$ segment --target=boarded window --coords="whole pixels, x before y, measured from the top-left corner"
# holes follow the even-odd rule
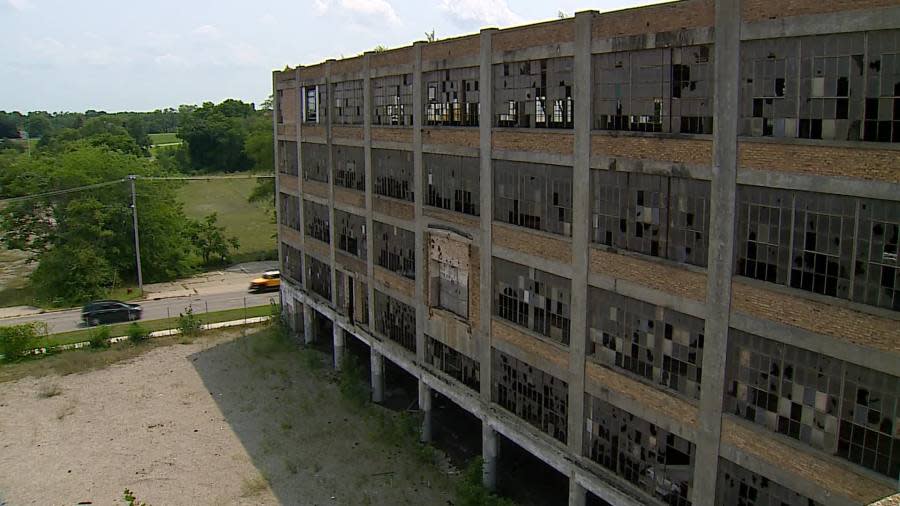
[[[469,246],[466,242],[455,240],[449,235],[431,234],[429,241],[429,305],[433,307],[440,307],[456,314],[463,318],[468,318],[469,258]]]

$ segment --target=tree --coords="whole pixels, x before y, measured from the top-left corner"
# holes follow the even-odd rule
[[[45,112],[30,112],[25,121],[25,128],[30,138],[41,138],[50,132],[53,128],[49,115]]]
[[[235,100],[227,100],[218,105],[208,102],[189,113],[183,115],[178,131],[178,137],[186,141],[190,170],[198,172],[211,172],[220,171],[231,172],[248,170],[254,163],[244,150],[244,144],[250,125],[254,119],[255,111],[253,104],[248,104]]]
[[[0,138],[19,138],[18,123],[14,115],[0,111]]]
[[[230,250],[235,250],[239,249],[239,240],[235,237],[227,238],[224,233],[225,228],[217,225],[217,213],[208,214],[202,221],[192,221],[189,226],[189,236],[191,243],[196,249],[201,256],[204,265],[210,265],[211,261],[215,259],[224,262],[229,258]]]

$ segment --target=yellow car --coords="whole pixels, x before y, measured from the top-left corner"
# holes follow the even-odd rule
[[[252,280],[249,287],[249,291],[252,292],[277,291],[280,287],[280,271],[276,270],[271,270],[269,271],[265,271],[261,277]]]

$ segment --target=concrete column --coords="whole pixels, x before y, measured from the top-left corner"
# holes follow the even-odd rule
[[[575,14],[574,89],[574,131],[572,258],[573,276],[571,283],[571,324],[569,354],[568,410],[567,445],[572,454],[581,455],[584,423],[584,392],[585,356],[587,343],[588,283],[588,271],[590,224],[590,157],[592,71],[591,58],[591,29],[595,11],[586,11]]]
[[[382,403],[384,399],[384,362],[383,357],[380,352],[379,352],[374,349],[370,349],[370,356],[371,381],[372,389],[372,401],[375,403]]]
[[[333,321],[333,350],[334,368],[336,371],[340,371],[343,358],[344,346],[344,331],[337,321]]]
[[[482,423],[482,456],[483,460],[482,481],[484,486],[491,491],[495,491],[497,483],[497,474],[496,469],[498,453],[498,436],[496,431],[487,424],[484,420]]]
[[[415,305],[416,328],[415,326],[416,352],[417,363],[423,363],[425,355],[425,337],[424,333],[427,307],[424,302],[425,298],[425,243],[423,207],[425,194],[422,137],[424,107],[422,73],[422,47],[427,42],[416,42],[413,46],[414,61],[413,78],[413,157],[414,193],[415,243],[414,258],[416,271],[414,289],[415,300],[420,302]]]
[[[303,304],[304,337],[304,344],[309,345],[314,342],[314,331],[313,310],[309,304]]]
[[[569,487],[568,506],[585,506],[587,492],[585,488],[578,483],[573,475],[569,477]]]
[[[737,163],[737,135],[739,107],[739,79],[741,11],[740,0],[715,0],[714,104],[713,161],[711,184],[709,251],[704,350],[700,403],[699,426],[694,470],[692,502],[698,506],[711,506],[715,503],[722,418],[722,405],[732,289]]]
[[[476,333],[479,350],[480,378],[480,393],[483,401],[489,402],[491,397],[492,374],[491,369],[491,316],[492,284],[492,211],[493,207],[492,162],[493,82],[492,77],[492,35],[498,29],[488,28],[480,31],[480,66],[479,79],[480,115],[479,119],[480,149],[480,242],[479,246],[480,262],[480,278],[478,282],[481,290],[480,303],[480,323]]]
[[[328,192],[328,215],[330,236],[329,241],[329,252],[331,295],[331,303],[336,312],[340,313],[340,306],[338,302],[337,271],[335,257],[335,249],[337,233],[335,223],[334,196],[334,156],[333,129],[335,108],[332,106],[335,102],[333,87],[335,81],[332,75],[332,59],[326,63],[326,78],[328,85],[328,92],[327,96],[329,113],[326,128],[327,148]]]
[[[431,442],[432,436],[432,393],[431,388],[420,379],[418,386],[418,396],[419,408],[422,412],[423,417],[420,438],[421,443],[427,443]]]
[[[373,206],[374,186],[374,174],[372,158],[372,136],[371,131],[373,102],[372,98],[371,67],[371,52],[366,52],[363,57],[364,77],[363,87],[364,95],[364,126],[363,130],[364,138],[365,191],[366,219],[366,261],[367,291],[369,328],[374,330],[375,324],[374,277],[374,257],[375,259]]]

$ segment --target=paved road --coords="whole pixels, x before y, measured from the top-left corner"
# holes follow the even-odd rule
[[[221,310],[255,306],[266,304],[272,299],[278,301],[279,292],[273,292],[258,294],[247,293],[245,286],[233,291],[222,293],[171,298],[159,300],[152,300],[137,302],[143,307],[143,320],[149,320],[165,318],[171,316],[176,316],[190,306],[196,314]],[[50,332],[64,332],[83,328],[83,324],[80,319],[80,309],[51,312],[24,317],[0,319],[0,326],[14,325],[34,321],[42,321],[48,323]]]

